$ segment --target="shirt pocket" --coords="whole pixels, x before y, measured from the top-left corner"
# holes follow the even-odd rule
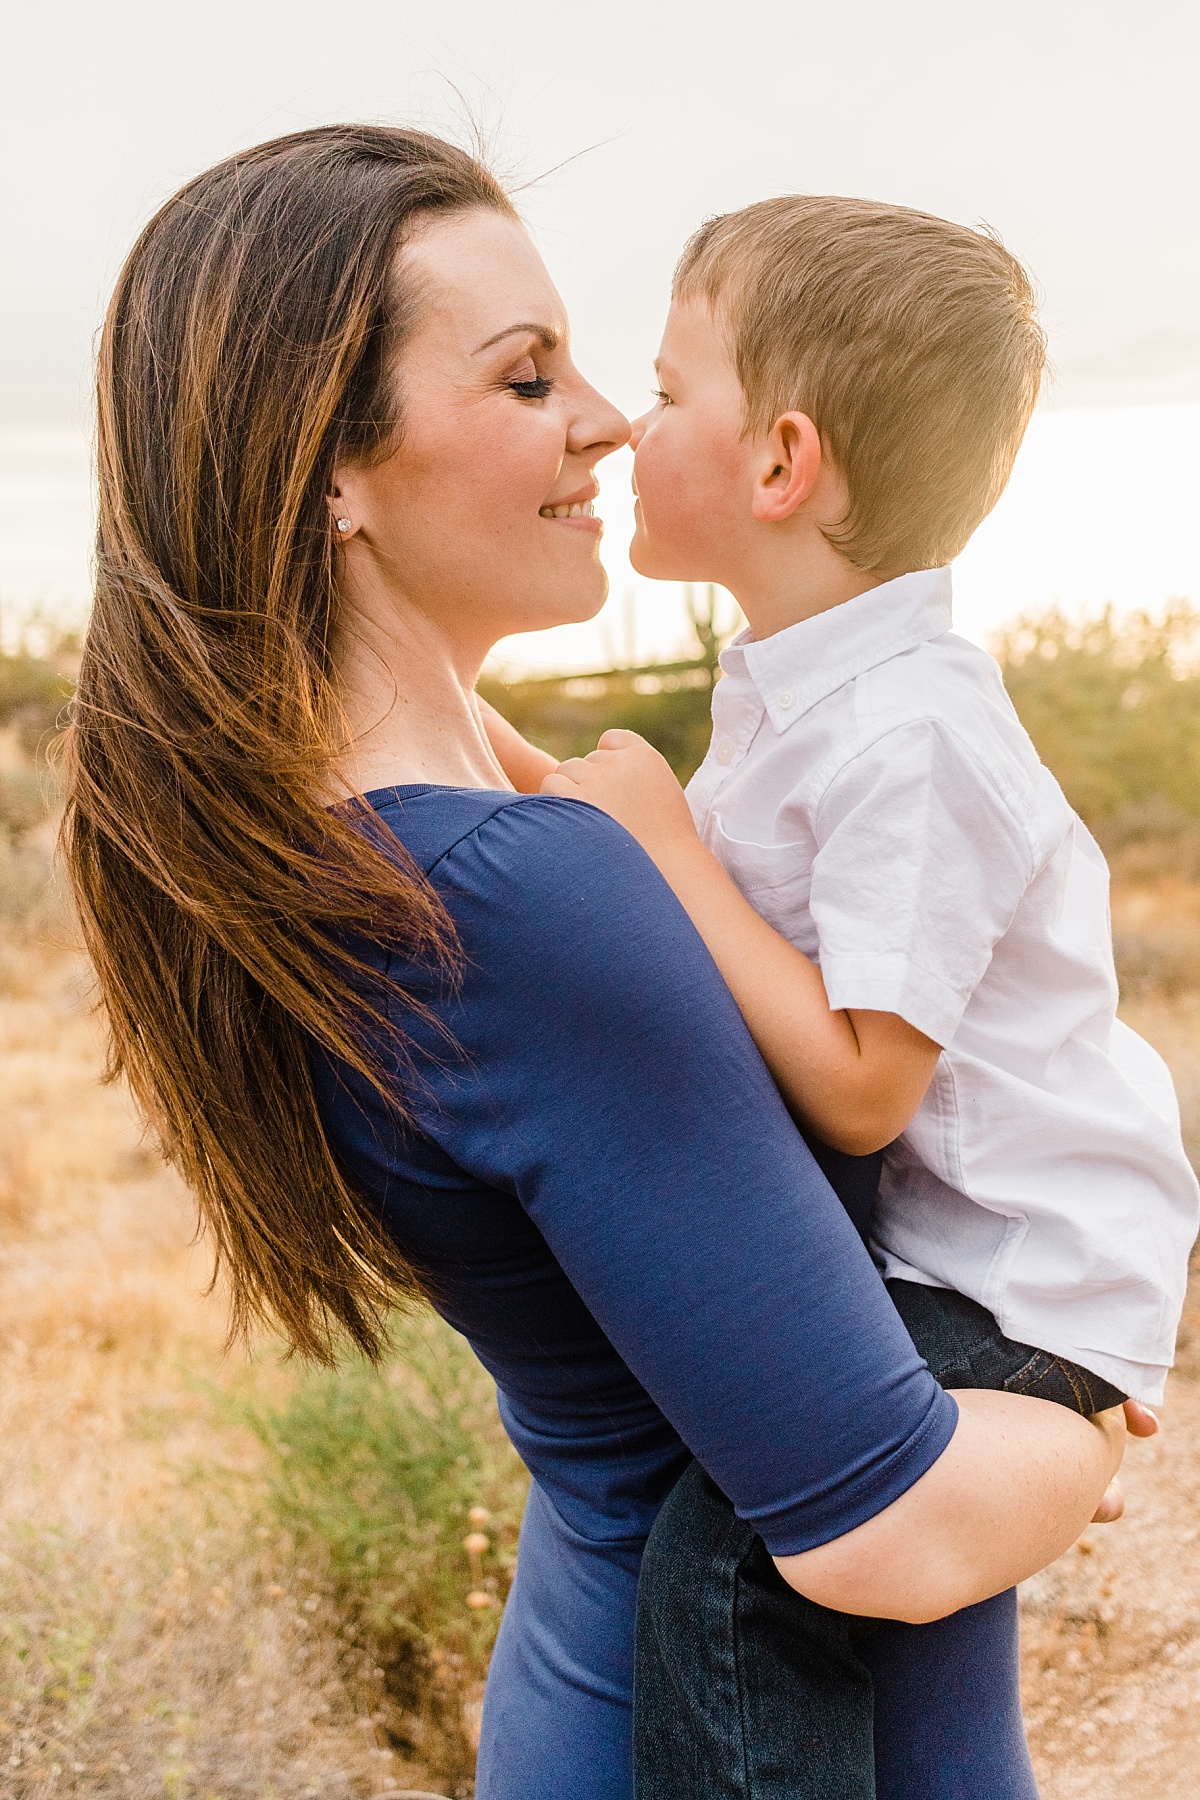
[[[711,817],[708,846],[752,907],[781,935],[811,958],[817,958],[819,944],[809,907],[814,846],[802,841],[766,845],[736,838],[728,831],[719,816]]]

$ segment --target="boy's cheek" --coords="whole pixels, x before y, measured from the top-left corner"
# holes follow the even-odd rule
[[[635,508],[635,532],[629,547],[628,556],[632,566],[638,573],[651,577],[671,579],[671,569],[665,565],[661,548],[647,530],[640,501]]]
[[[689,536],[686,510],[666,496],[660,506],[652,488],[649,492],[640,492],[635,507],[635,531],[629,554],[634,567],[643,574],[669,579],[677,575],[676,564],[681,554],[686,554]]]
[[[693,539],[698,522],[696,501],[697,471],[687,456],[672,454],[672,447],[648,435],[635,456],[635,484],[637,492],[635,544],[658,546],[665,550]]]
[[[662,580],[699,581],[720,579],[714,572],[714,519],[693,503],[694,497],[690,497],[681,504],[674,500],[660,511],[641,502],[635,512],[636,529],[629,551],[630,563],[639,574]]]

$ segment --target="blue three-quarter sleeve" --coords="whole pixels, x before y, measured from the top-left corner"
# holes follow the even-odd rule
[[[467,1331],[519,1409],[523,1382],[518,1355],[506,1359],[503,1308],[524,1307],[512,1331],[551,1367],[561,1305],[509,1277],[543,1243],[591,1320],[673,1429],[776,1555],[802,1551],[846,1532],[895,1500],[938,1458],[953,1432],[957,1411],[916,1356],[861,1241],[800,1138],[703,943],[654,867],[624,830],[591,807],[564,799],[477,796],[453,842],[422,841],[419,803],[375,796],[378,813],[428,870],[458,932],[464,960],[461,982],[437,1001],[438,1032],[411,1020],[420,1079],[412,1091],[424,1150],[396,1135],[384,1179],[393,1226],[402,1236],[419,1203],[466,1234],[444,1265],[484,1296]],[[521,1209],[530,1238],[490,1248],[478,1203],[486,1195]]]

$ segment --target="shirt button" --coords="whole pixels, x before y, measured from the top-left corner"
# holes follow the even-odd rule
[[[795,698],[794,693],[790,690],[786,689],[779,692],[777,696],[777,702],[780,708],[784,710],[790,709],[795,703]]]
[[[715,755],[717,762],[723,766],[728,765],[734,756],[734,745],[730,740],[724,739],[716,746]]]

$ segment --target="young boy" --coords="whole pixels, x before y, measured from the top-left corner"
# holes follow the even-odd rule
[[[762,203],[704,225],[679,263],[659,361],[657,406],[634,426],[637,527],[631,560],[647,576],[721,583],[740,603],[749,628],[723,656],[711,749],[684,797],[665,762],[634,733],[607,732],[597,751],[545,775],[543,791],[589,800],[622,821],[654,859],[703,935],[798,1122],[842,1153],[885,1152],[870,1241],[898,1310],[944,1386],[998,1386],[1091,1413],[1125,1401],[1158,1402],[1170,1362],[1197,1217],[1198,1186],[1183,1153],[1171,1079],[1158,1056],[1117,1019],[1104,859],[1022,731],[991,658],[951,633],[950,563],[1002,492],[1038,393],[1045,349],[1026,275],[995,238],[915,212],[859,200],[796,196]],[[642,1745],[644,1793],[672,1792],[671,1759],[704,1756],[664,1732]],[[880,1793],[926,1794],[914,1765],[876,1772]],[[888,1681],[922,1665],[922,1627],[907,1627]],[[753,1793],[800,1793],[764,1780]]]

